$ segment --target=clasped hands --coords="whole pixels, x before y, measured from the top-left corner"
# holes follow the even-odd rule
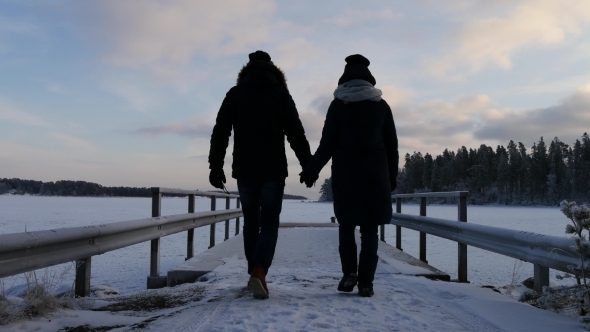
[[[223,169],[211,169],[209,177],[209,181],[212,186],[216,188],[223,189],[224,187],[223,183],[226,183],[226,178]],[[311,188],[315,183],[319,177],[318,175],[309,174],[304,171],[299,174],[300,176],[300,183],[305,183],[307,188]]]
[[[300,179],[300,183],[305,183],[305,184],[307,188],[311,188],[315,183],[319,177],[319,175],[315,174],[310,174],[304,171],[303,170],[300,174],[299,172]]]

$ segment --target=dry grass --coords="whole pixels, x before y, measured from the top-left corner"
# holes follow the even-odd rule
[[[515,259],[512,274],[511,280],[510,284],[509,284],[506,289],[506,293],[511,296],[513,292],[520,280],[523,272],[524,266],[524,261],[519,260]]]
[[[39,277],[36,271],[28,272],[23,274],[28,289],[20,301],[11,300],[6,297],[6,292],[4,282],[0,279],[0,325],[8,324],[17,321],[42,316],[46,316],[58,309],[69,308],[74,308],[74,303],[73,299],[69,294],[59,297],[52,295],[65,280],[69,275],[72,265],[66,265],[66,267],[60,271],[45,269]]]

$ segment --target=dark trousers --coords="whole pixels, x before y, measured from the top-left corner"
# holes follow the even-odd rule
[[[268,181],[244,180],[238,180],[237,182],[244,215],[243,233],[245,254],[248,262],[248,273],[251,274],[253,269],[256,264],[261,264],[266,273],[272,263],[278,236],[279,218],[282,208],[282,202],[285,183],[284,179]]]
[[[361,239],[360,264],[357,264],[357,249],[355,238],[355,225],[351,225],[339,224],[339,249],[342,266],[342,271],[344,274],[357,273],[357,265],[358,265],[359,278],[362,274],[372,281],[377,262],[378,238],[378,225],[369,226],[365,225],[360,226]]]

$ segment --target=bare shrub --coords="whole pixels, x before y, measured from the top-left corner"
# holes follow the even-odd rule
[[[72,268],[72,264],[67,264],[63,269],[59,270],[44,269],[42,274],[39,278],[36,271],[27,272],[23,274],[27,286],[27,290],[23,297],[22,301],[14,301],[7,298],[3,281],[0,279],[0,325],[7,324],[20,320],[41,316],[46,316],[54,311],[58,309],[74,308],[74,301],[72,297],[66,296],[57,297],[53,295],[58,288],[67,278]],[[69,294],[74,294],[70,290]]]

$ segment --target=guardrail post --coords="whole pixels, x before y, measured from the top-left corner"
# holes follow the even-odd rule
[[[549,286],[549,268],[547,267],[542,266],[538,264],[534,264],[534,290],[539,293],[541,293],[544,286]]]
[[[396,226],[396,248],[401,251],[403,251],[402,246],[402,227],[397,225]],[[401,213],[401,208],[402,198],[396,198],[396,213]]]
[[[230,238],[229,237],[230,221],[229,219],[225,221],[225,234],[224,241],[226,241]],[[226,210],[230,209],[230,197],[226,197]]]
[[[187,230],[187,257],[184,259],[187,260],[193,257],[194,255],[194,228]],[[189,194],[188,197],[188,213],[194,213],[195,211],[195,195],[193,194]]]
[[[467,245],[462,243],[458,243],[458,278],[459,282],[468,282],[467,275]],[[461,194],[459,198],[458,211],[458,221],[467,222],[467,196],[462,194]]]
[[[210,244],[209,249],[215,246],[215,223],[212,223],[210,226]],[[214,196],[210,197],[211,201],[211,211],[215,211],[216,209],[216,198],[217,197]]]
[[[426,233],[420,231],[419,236],[419,258],[422,262],[428,263],[426,257]],[[426,197],[421,197],[420,200],[420,216],[426,216]]]
[[[75,289],[75,297],[87,297],[90,293],[90,288],[91,266],[91,256],[86,258],[82,259],[76,261],[76,266]]]
[[[151,240],[150,261],[150,274],[147,279],[147,289],[161,288],[166,286],[166,277],[160,277],[160,238]],[[162,194],[158,188],[152,188],[152,217],[161,217],[161,202]]]
[[[236,227],[235,231],[235,235],[237,235],[239,234],[240,222],[240,217],[236,218],[236,223],[235,227]],[[240,199],[238,196],[236,199],[236,208],[240,208]]]

